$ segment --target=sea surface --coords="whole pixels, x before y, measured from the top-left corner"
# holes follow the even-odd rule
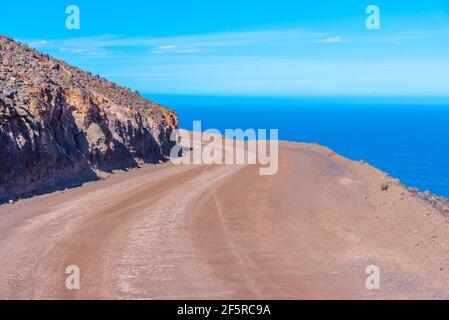
[[[225,129],[247,128],[262,129],[278,129],[280,140],[316,143],[329,147],[338,153],[353,160],[363,160],[399,179],[408,186],[418,187],[421,191],[428,190],[438,195],[449,197],[449,103],[442,101],[428,101],[424,99],[375,99],[327,98],[323,99],[313,98],[249,98],[174,96],[165,96],[145,95],[149,98],[153,99],[177,111],[180,119],[180,127],[191,130],[193,121],[198,120],[202,121],[202,130],[214,128],[224,133]]]

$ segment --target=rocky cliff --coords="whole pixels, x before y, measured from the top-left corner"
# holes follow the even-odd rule
[[[19,196],[96,178],[104,172],[135,167],[142,163],[155,163],[166,160],[172,146],[170,135],[178,124],[176,113],[158,104],[144,98],[137,93],[40,53],[9,38],[0,36],[0,201]]]

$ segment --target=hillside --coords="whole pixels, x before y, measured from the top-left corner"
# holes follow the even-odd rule
[[[170,134],[177,126],[178,122],[176,113],[154,102],[147,100],[137,93],[48,56],[6,37],[0,36],[0,202],[29,193],[41,192],[45,189],[64,186],[69,184],[95,179],[104,172],[135,167],[142,163],[156,163],[165,160],[171,148]]]

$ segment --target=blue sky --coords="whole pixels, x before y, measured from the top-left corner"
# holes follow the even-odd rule
[[[357,0],[323,1],[277,0],[177,1],[116,1],[58,0],[24,1],[0,0],[0,33],[14,37],[56,57],[144,93],[162,94],[283,96],[308,95],[384,95],[449,96],[449,1]],[[381,30],[368,30],[365,26],[365,8],[373,3],[381,9]],[[81,10],[81,30],[68,30],[64,24],[67,17],[65,10],[68,5],[77,5]]]

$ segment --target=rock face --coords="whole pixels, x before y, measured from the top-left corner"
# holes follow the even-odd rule
[[[36,51],[9,38],[0,36],[0,202],[15,197],[73,183],[94,179],[104,172],[135,167],[142,163],[156,163],[167,158],[173,144],[170,140],[170,134],[179,126],[176,113],[131,91]]]

